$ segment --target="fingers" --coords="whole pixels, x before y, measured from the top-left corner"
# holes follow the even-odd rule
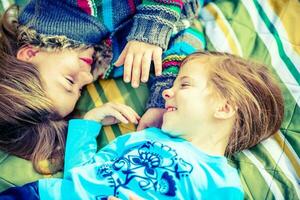
[[[151,60],[153,60],[155,68],[155,74],[159,76],[162,72],[162,48],[158,46],[150,44],[144,42],[134,41],[129,41],[126,45],[125,49],[122,52],[115,64],[117,66],[124,64],[124,82],[131,82],[132,87],[137,88],[142,80],[142,82],[147,82],[149,78],[150,67],[151,65]]]
[[[157,76],[161,75],[162,71],[162,50],[163,49],[160,48],[156,49],[153,53],[153,60],[155,68],[155,75]]]
[[[131,76],[132,82],[132,87],[137,88],[139,86],[141,73],[141,64],[143,56],[143,54],[137,54],[134,56],[134,60],[132,70],[132,78]]]
[[[140,121],[137,127],[137,131],[140,131],[148,127],[146,123],[145,124],[144,120],[140,120]]]
[[[126,124],[130,122],[133,123],[137,124],[140,118],[138,114],[130,107],[126,105],[117,103],[112,103],[110,102],[105,104],[100,107],[95,108],[89,111],[84,117],[86,119],[92,120],[99,121],[103,123],[103,125],[109,125],[121,122]]]
[[[110,103],[110,106],[113,108],[124,117],[127,121],[127,124],[129,120],[129,122],[137,124],[140,118],[138,114],[130,107],[126,105],[122,104]],[[120,115],[118,115],[114,116],[122,122],[124,123],[126,123],[120,120],[124,118],[122,118],[121,119]],[[119,116],[120,118],[118,118]]]
[[[130,193],[129,196],[129,200],[139,200],[140,198],[139,197],[135,195]],[[121,200],[118,198],[113,196],[109,196],[108,199],[109,200]]]
[[[123,65],[124,64],[127,53],[127,51],[129,47],[126,45],[119,57],[118,60],[113,64],[118,67],[119,66]]]
[[[128,83],[129,81],[130,83],[132,70],[133,59],[134,61],[134,56],[130,53],[126,56],[124,66],[124,82]]]
[[[142,62],[141,79],[142,82],[147,82],[149,77],[150,68],[151,62],[152,52],[147,51],[144,55],[143,58]]]
[[[162,123],[163,115],[164,114],[166,110],[165,109],[157,108],[149,108],[143,115],[140,120],[137,129],[137,131],[139,131],[149,127],[156,127],[161,128]]]

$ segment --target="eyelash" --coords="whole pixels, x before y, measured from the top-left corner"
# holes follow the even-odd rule
[[[181,85],[181,88],[183,88],[191,85],[188,83],[181,83],[180,87]]]
[[[66,78],[69,83],[73,85],[74,83],[74,81],[68,78]]]

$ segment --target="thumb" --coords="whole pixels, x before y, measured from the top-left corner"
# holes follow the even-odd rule
[[[141,121],[140,121],[137,127],[137,131],[140,131],[148,127],[146,124]]]
[[[122,52],[115,63],[113,64],[117,67],[118,67],[124,64],[127,52],[127,45],[123,50]]]

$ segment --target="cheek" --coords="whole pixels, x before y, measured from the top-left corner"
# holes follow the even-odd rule
[[[60,90],[51,90],[51,91],[47,93],[47,95],[50,99],[51,100],[55,110],[60,114],[60,116],[64,117],[71,113],[73,110],[78,99],[79,98],[74,95],[76,94],[69,93],[66,91],[62,89]]]
[[[73,99],[63,98],[57,98],[52,100],[53,101],[54,109],[58,112],[61,117],[64,117],[70,114],[73,110],[75,106],[76,102],[77,101]]]

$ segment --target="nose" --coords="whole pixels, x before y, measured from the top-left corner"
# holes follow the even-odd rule
[[[82,72],[84,73],[80,73],[79,80],[80,78],[80,83],[82,87],[92,82],[93,81],[93,77],[91,73],[89,72]]]
[[[172,88],[168,89],[167,89],[163,91],[162,95],[165,100],[170,99],[174,94],[173,90],[172,89]]]

